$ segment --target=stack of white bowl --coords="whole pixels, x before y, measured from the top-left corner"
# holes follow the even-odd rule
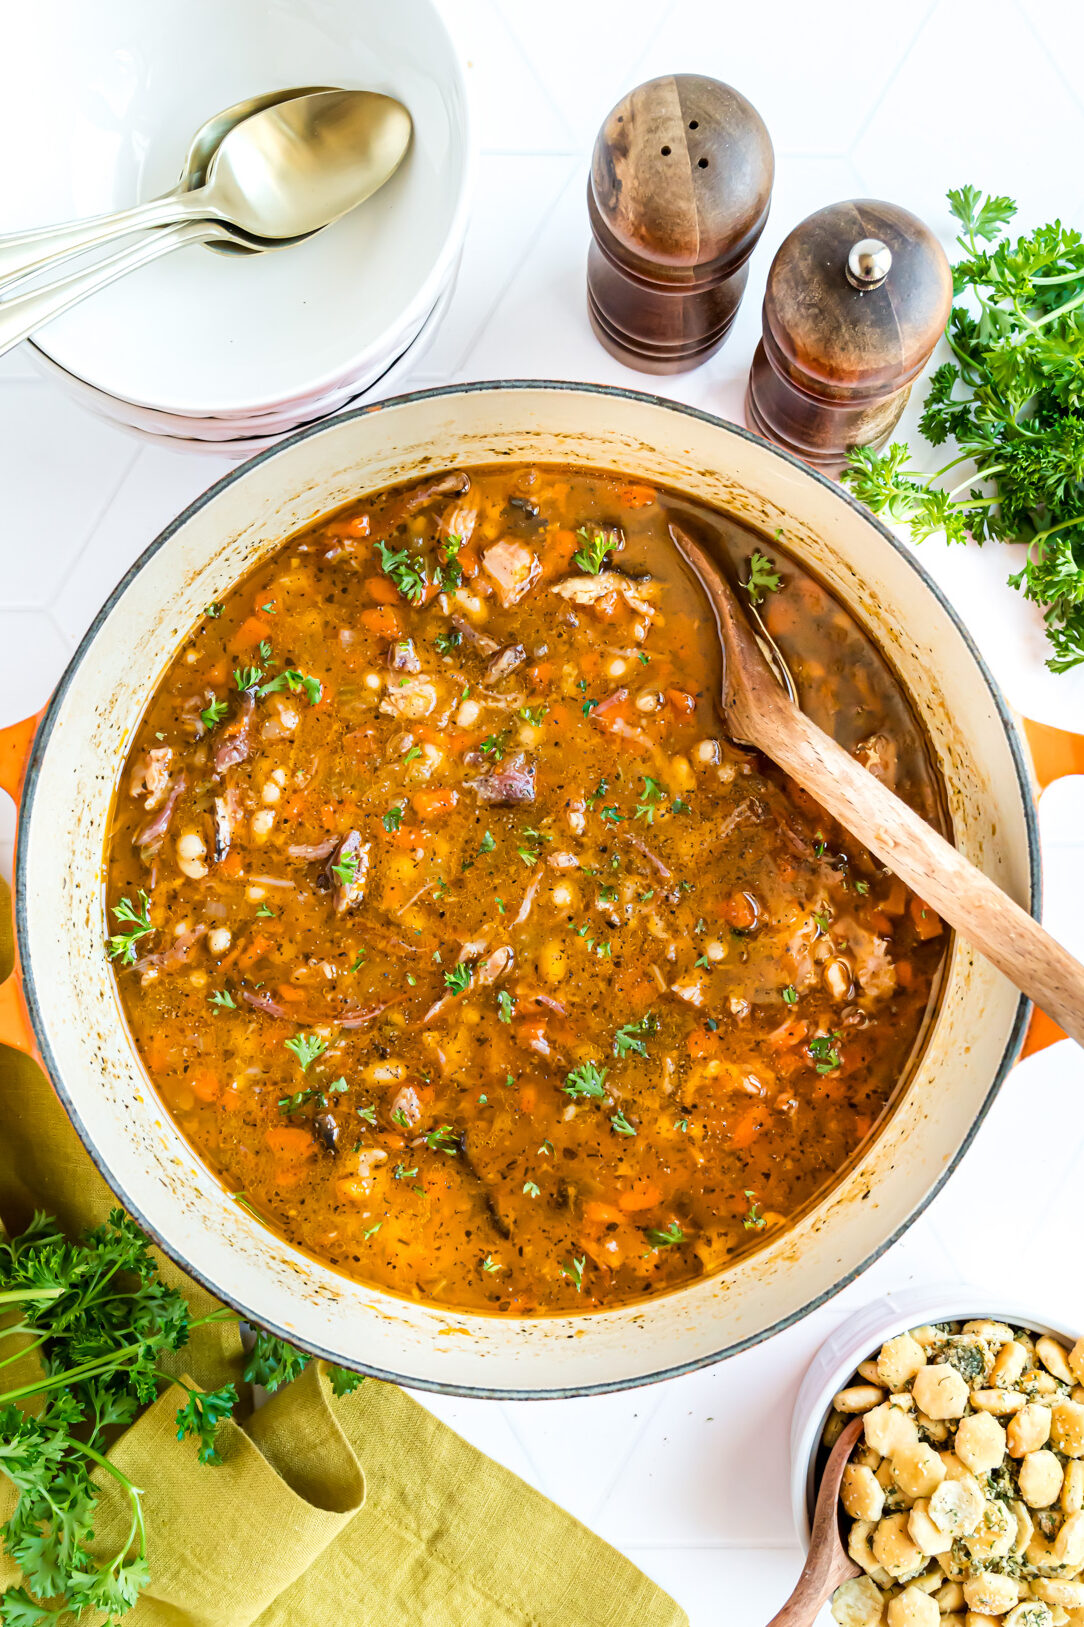
[[[462,247],[473,174],[467,98],[460,61],[432,0],[159,0],[42,1],[14,18],[13,58],[23,64],[0,111],[0,126],[21,156],[0,188],[0,232],[117,210],[174,186],[190,139],[207,116],[244,98],[299,84],[377,90],[400,98],[415,122],[411,150],[394,178],[352,214],[300,245],[257,255],[221,255],[200,244],[183,249],[112,285],[38,332],[29,347],[35,361],[87,406],[147,439],[179,449],[247,457],[293,430],[349,405],[390,394],[432,340],[451,293]]]

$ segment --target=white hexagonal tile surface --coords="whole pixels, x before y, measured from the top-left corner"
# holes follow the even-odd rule
[[[558,0],[536,9],[515,0],[445,0],[468,64],[481,144],[479,190],[456,293],[437,339],[410,384],[517,375],[587,378],[657,391],[739,420],[766,272],[774,249],[805,213],[846,196],[887,196],[915,209],[951,244],[945,189],[968,181],[1017,195],[1026,224],[1057,213],[1077,224],[1084,191],[1077,160],[1084,138],[1083,23],[1066,0],[902,0],[878,7],[786,0],[763,6],[719,6],[707,0]],[[849,1311],[891,1288],[954,1279],[1032,1288],[1059,1316],[1084,1323],[1080,1270],[1065,1271],[1069,1240],[1079,1236],[1079,1192],[1084,1176],[1084,1057],[1067,1042],[1017,1068],[957,1174],[919,1222],[857,1283],[789,1333],[722,1366],[628,1395],[559,1403],[511,1404],[423,1398],[455,1428],[599,1530],[681,1600],[695,1627],[758,1627],[778,1608],[801,1564],[787,1503],[789,1410],[803,1369],[820,1343]],[[595,345],[585,316],[585,184],[593,135],[610,105],[637,80],[668,71],[701,71],[733,82],[760,107],[775,140],[779,170],[771,214],[728,346],[696,373],[658,380],[625,369]],[[103,598],[160,528],[229,465],[150,449],[71,404],[17,351],[0,362],[0,725],[40,707]],[[1084,729],[1084,673],[1051,677],[1038,616],[1006,586],[1011,550],[946,547],[931,539],[920,556],[961,609],[1014,704],[1042,719]],[[1084,779],[1054,786],[1041,807],[1050,927],[1084,954]],[[0,863],[10,868],[11,814],[0,808]],[[917,399],[900,427],[914,439]]]

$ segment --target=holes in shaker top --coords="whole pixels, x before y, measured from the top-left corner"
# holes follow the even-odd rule
[[[698,121],[694,119],[689,122],[688,129],[694,130],[698,128]]]
[[[709,166],[709,161],[706,157],[702,157],[698,162],[698,167],[701,169],[705,169]]]
[[[669,156],[671,153],[671,149],[669,145],[664,145],[661,149],[661,156]]]

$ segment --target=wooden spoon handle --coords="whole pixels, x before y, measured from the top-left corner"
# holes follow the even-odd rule
[[[845,1552],[840,1538],[838,1498],[843,1472],[863,1426],[861,1419],[854,1419],[846,1428],[835,1446],[822,1475],[813,1519],[809,1549],[805,1564],[792,1594],[766,1627],[811,1627],[820,1608],[842,1582],[859,1574],[859,1568]]]
[[[945,920],[1080,1044],[1084,1044],[1084,967],[991,880],[782,695],[776,705],[757,719],[757,745],[811,794]]]

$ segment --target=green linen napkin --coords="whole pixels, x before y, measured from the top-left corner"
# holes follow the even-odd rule
[[[680,1627],[688,1618],[669,1597],[579,1522],[469,1445],[401,1390],[371,1379],[350,1396],[335,1399],[317,1362],[243,1422],[223,1424],[218,1443],[224,1462],[215,1468],[198,1463],[194,1442],[175,1439],[180,1389],[165,1391],[117,1441],[109,1456],[144,1493],[151,1583],[125,1620],[133,1627],[325,1627],[334,1622],[380,1627]],[[79,1141],[48,1082],[33,1061],[0,1046],[0,1221],[10,1233],[22,1229],[36,1207],[54,1214],[71,1234],[103,1220],[116,1203]],[[209,1389],[240,1380],[243,1351],[235,1322],[200,1328],[176,1359],[176,1374]],[[129,1510],[114,1481],[102,1472],[95,1548],[114,1553],[128,1529]],[[157,1253],[161,1276],[184,1293],[197,1317],[214,1308],[212,1297]],[[8,1518],[15,1501],[12,1484],[0,1473],[0,1522]],[[10,927],[0,928],[0,980],[11,970]],[[0,1590],[18,1581],[17,1567],[0,1555]],[[0,895],[0,923],[10,920],[6,888]]]

